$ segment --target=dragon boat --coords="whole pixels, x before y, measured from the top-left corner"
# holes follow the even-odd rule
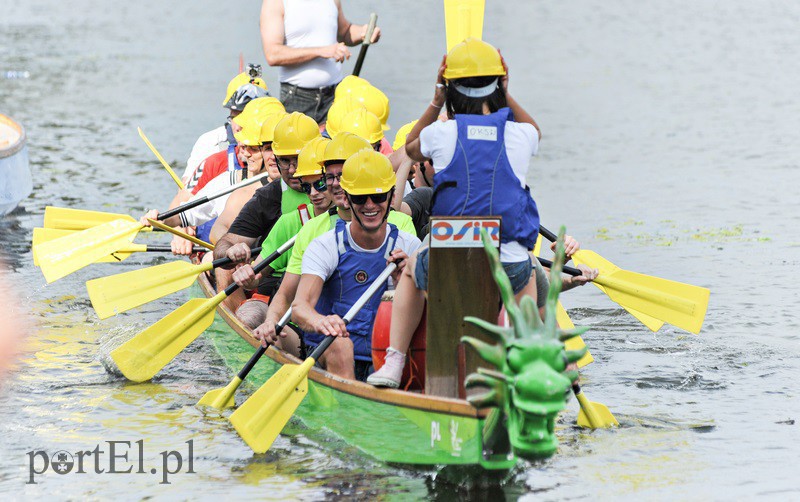
[[[310,428],[324,427],[350,445],[383,462],[419,466],[452,466],[475,467],[483,471],[506,472],[523,459],[542,459],[554,454],[558,445],[553,426],[557,415],[564,408],[574,374],[563,372],[568,361],[577,361],[587,350],[568,351],[561,341],[583,331],[563,332],[555,326],[555,311],[560,281],[551,286],[548,315],[553,321],[543,325],[534,301],[517,305],[497,254],[497,231],[493,246],[488,232],[482,244],[478,228],[486,228],[486,221],[450,220],[449,224],[474,225],[473,247],[431,247],[431,267],[427,319],[428,340],[425,364],[426,375],[424,388],[405,390],[384,389],[336,376],[315,366],[308,375],[308,390],[295,415]],[[213,325],[205,334],[229,368],[235,371],[249,359],[259,342],[225,305],[219,305]],[[299,365],[302,360],[271,346],[247,378],[251,385],[260,386],[284,365]],[[216,292],[205,274],[200,274],[192,295],[213,296]],[[501,296],[508,316],[516,328],[497,326]],[[385,330],[384,337],[388,342],[388,322],[377,318],[375,331]],[[385,297],[381,307],[384,317],[392,304]],[[460,282],[445,279],[455,274],[465,275]],[[463,266],[474,273],[463,274]]]

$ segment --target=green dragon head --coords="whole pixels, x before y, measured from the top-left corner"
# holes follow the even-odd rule
[[[508,327],[498,326],[474,317],[464,318],[497,343],[491,344],[472,337],[462,337],[461,341],[473,347],[482,359],[494,366],[496,370],[481,369],[467,377],[465,384],[468,388],[485,387],[488,391],[469,397],[470,403],[477,407],[497,407],[505,411],[510,442],[517,456],[530,459],[542,459],[553,455],[557,448],[557,439],[554,433],[556,415],[565,408],[572,381],[577,378],[577,371],[565,371],[567,364],[579,360],[586,352],[586,348],[575,351],[566,351],[562,341],[585,332],[587,328],[560,330],[556,323],[556,307],[562,286],[561,273],[565,259],[563,242],[565,229],[561,227],[559,234],[555,260],[552,266],[544,322],[541,318],[534,298],[525,296],[518,304],[514,297],[511,284],[501,264],[498,252],[492,245],[488,235],[482,229],[482,238],[495,281],[500,289],[502,300],[512,325]]]

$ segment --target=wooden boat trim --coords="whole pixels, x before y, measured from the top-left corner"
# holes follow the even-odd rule
[[[0,148],[0,159],[10,157],[19,152],[26,144],[26,132],[24,127],[9,117],[2,114],[0,114],[0,124],[15,130],[19,133],[19,138],[13,143],[6,147]]]
[[[484,418],[488,415],[489,409],[479,410],[471,405],[465,400],[431,396],[393,389],[380,389],[365,383],[342,378],[327,372],[315,366],[309,374],[311,380],[341,392],[365,399],[386,404],[427,411],[467,417]],[[217,307],[217,312],[230,327],[246,341],[255,348],[259,346],[259,341],[255,339],[251,331],[236,318],[232,311],[225,306],[221,304]],[[301,360],[274,347],[270,348],[265,354],[279,364],[301,364]],[[198,282],[204,294],[209,297],[216,293],[204,273],[199,275]]]

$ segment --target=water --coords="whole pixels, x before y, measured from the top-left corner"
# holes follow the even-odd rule
[[[626,269],[709,287],[713,294],[702,335],[695,336],[667,326],[653,335],[590,285],[563,298],[575,322],[593,326],[586,339],[596,361],[584,371],[584,389],[589,398],[606,404],[625,426],[619,430],[586,432],[570,428],[578,406],[573,400],[565,417],[560,454],[541,465],[525,465],[501,486],[476,492],[483,497],[564,499],[591,496],[646,499],[796,498],[800,406],[793,380],[798,371],[798,290],[794,273],[800,261],[798,182],[800,104],[795,95],[800,72],[799,4],[788,2],[637,2],[548,4],[488,0],[484,37],[501,48],[510,65],[511,91],[540,123],[545,137],[530,181],[547,227],[563,224],[584,244]],[[27,126],[35,188],[23,209],[0,222],[0,241],[10,276],[19,286],[20,303],[6,308],[27,312],[35,324],[17,368],[0,397],[0,491],[14,498],[57,494],[61,498],[234,496],[279,499],[320,499],[340,496],[450,499],[465,494],[427,472],[398,469],[365,458],[331,438],[294,424],[269,455],[254,457],[224,419],[192,406],[208,390],[229,379],[212,348],[200,339],[151,383],[133,386],[107,373],[96,357],[114,337],[129,336],[156,321],[185,301],[183,293],[102,322],[93,314],[83,284],[89,279],[162,262],[166,258],[134,256],[120,264],[95,265],[48,286],[31,264],[30,237],[48,204],[139,215],[150,207],[165,208],[175,186],[135,133],[140,125],[167,160],[181,168],[196,137],[225,119],[220,103],[228,80],[238,70],[238,57],[263,64],[257,29],[258,1],[238,6],[234,16],[220,1],[139,2],[98,6],[93,2],[0,1],[0,67],[29,71],[28,80],[0,80],[0,110]],[[375,8],[385,36],[366,58],[363,75],[381,87],[393,101],[390,122],[395,130],[421,113],[432,95],[435,68],[445,47],[440,3],[414,4],[350,1],[344,7],[351,20],[365,20]],[[149,474],[43,474],[38,485],[28,485],[26,452],[89,449],[104,441],[141,441],[149,465],[158,463],[160,451],[183,449],[193,439],[196,475],[176,474],[167,486]],[[270,90],[277,94],[276,72],[265,69]],[[163,236],[144,236],[139,241],[163,242]]]

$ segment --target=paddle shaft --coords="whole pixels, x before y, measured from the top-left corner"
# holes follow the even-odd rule
[[[154,146],[149,140],[141,128],[139,126],[138,132],[143,141],[144,141],[151,151],[157,158],[168,173],[172,178],[179,188],[181,190],[185,189],[184,184]]]
[[[260,346],[258,350],[251,357],[237,375],[240,380],[244,381],[257,362],[265,353],[271,344],[267,344],[266,346]],[[291,316],[292,309],[290,307],[276,325],[275,330],[277,335],[288,323]]]
[[[220,191],[191,200],[183,204],[158,215],[157,219],[161,221],[178,214],[187,210],[209,202],[209,201],[228,194],[238,189],[249,185],[259,181],[263,178],[267,177],[269,173],[262,173],[252,178],[242,181]]]
[[[373,12],[370,16],[370,20],[367,28],[363,42],[362,42],[358,57],[352,74],[355,76],[359,76],[367,50],[371,44],[371,40],[377,21],[377,14]]]
[[[157,252],[161,253],[166,252],[171,252],[172,250],[171,246],[155,246],[147,245],[145,252]],[[207,251],[205,248],[198,246],[194,246],[191,253],[199,253]]]
[[[562,272],[572,276],[579,276],[584,275],[582,271],[574,267],[564,266]],[[548,268],[552,268],[553,264],[554,263],[550,260],[544,258],[538,257],[537,258],[541,265]]]
[[[370,299],[388,278],[396,268],[398,264],[397,262],[392,262],[384,270],[373,282],[371,286],[366,290],[356,302],[347,312],[343,318],[344,323],[348,324],[350,321]],[[315,361],[319,360],[319,358],[324,352],[333,342],[336,337],[332,336],[326,336],[325,338],[310,355],[309,357]]]
[[[212,261],[212,267],[215,268],[222,267],[233,263],[233,260],[227,257],[225,257]],[[250,253],[251,257],[256,255],[261,252],[262,248],[263,247],[259,246],[250,249]],[[271,255],[268,259],[274,259]],[[274,257],[277,258],[277,256]]]
[[[252,268],[255,274],[257,274],[263,270],[271,264],[271,262],[278,258],[282,254],[292,247],[297,236],[294,236],[267,257],[261,262]],[[233,283],[224,290],[225,297],[229,296],[240,287],[237,284]],[[222,258],[214,261],[214,263],[228,259],[226,258]]]

